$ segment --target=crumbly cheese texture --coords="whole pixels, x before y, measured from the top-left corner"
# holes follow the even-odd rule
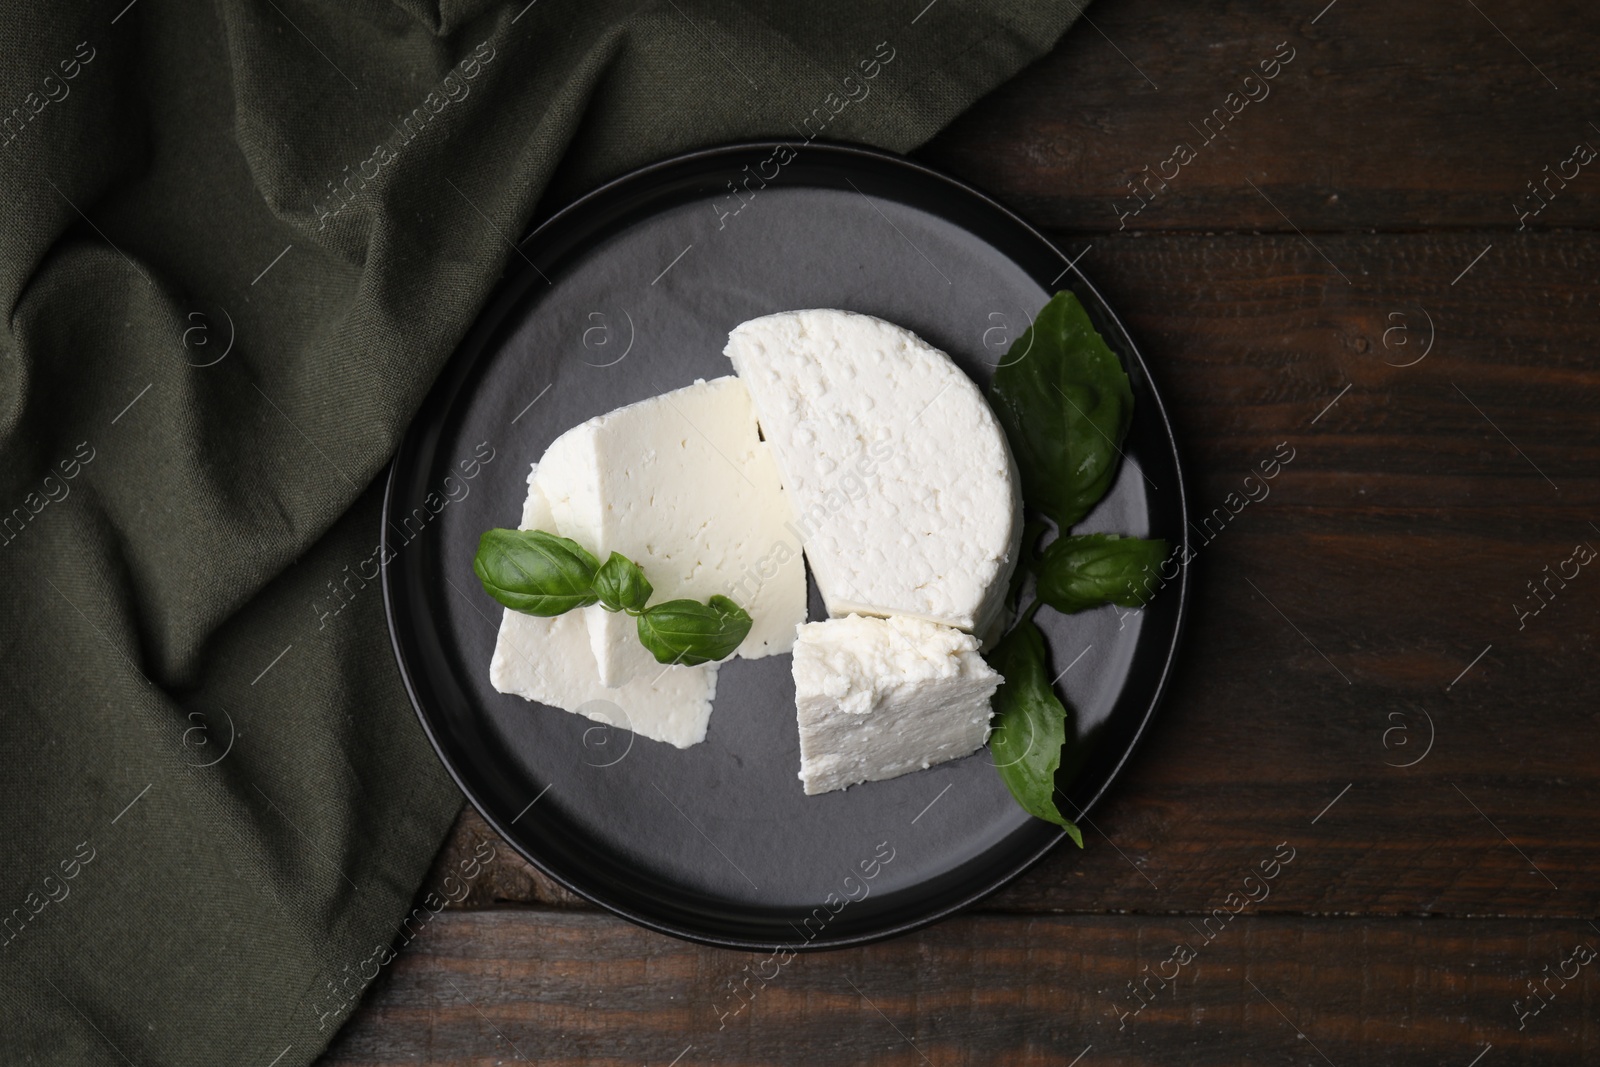
[[[1001,427],[976,385],[942,352],[900,327],[870,316],[833,310],[785,312],[745,322],[732,331],[725,353],[746,385],[794,506],[807,557],[830,614],[907,615],[986,635],[998,619],[1021,537],[1021,502],[1015,469]]]
[[[990,699],[1003,679],[979,656],[976,637],[946,626],[906,616],[880,617],[849,616],[801,625],[794,649],[793,664],[801,753],[800,779],[808,796],[842,788],[856,783],[891,778],[972,753],[986,742],[990,728]]]
[[[589,621],[593,613],[610,614],[598,605],[552,617],[537,617],[505,609],[490,666],[490,681],[496,690],[572,712],[683,748],[704,740],[715,694],[718,663],[693,666],[661,666],[634,639],[635,646],[654,668],[615,688],[603,685],[591,646]],[[520,529],[551,529],[555,521],[549,504],[537,483],[539,465],[533,466]]]
[[[754,625],[736,654],[751,659],[791,650],[796,626],[806,618],[806,582],[798,538],[792,530],[794,512],[768,445],[760,439],[748,391],[740,379],[730,376],[691,385],[611,412],[574,427],[553,442],[540,463],[537,480],[550,505],[556,533],[575,539],[603,561],[615,550],[640,565],[654,589],[651,604],[682,598],[704,601],[714,594],[728,596],[750,614]],[[597,609],[587,615],[593,652],[603,684],[617,687],[660,668],[638,642],[634,618]]]

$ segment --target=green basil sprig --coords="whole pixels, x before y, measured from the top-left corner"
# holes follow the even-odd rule
[[[638,615],[637,628],[640,641],[661,663],[679,663],[690,666],[725,658],[733,653],[751,629],[752,621],[749,615],[733,601],[725,596],[713,595],[705,605],[689,599],[672,600],[649,608]]]
[[[508,608],[531,615],[549,617],[596,603],[599,598],[593,587],[599,564],[593,555],[570,539],[539,531],[492,529],[483,534],[473,564],[475,573],[489,595]]]
[[[1071,292],[1056,293],[1012,347],[994,375],[987,393],[1016,460],[1025,505],[1054,523],[1058,536],[1041,552],[1033,551],[1046,527],[1034,516],[1025,525],[1022,549],[1007,601],[1017,605],[1031,575],[1037,599],[1019,614],[1019,621],[984,657],[1005,680],[994,695],[995,726],[989,746],[1002,779],[1021,808],[1064,829],[1081,848],[1081,831],[1055,807],[1056,780],[1067,739],[1068,710],[1054,692],[1043,636],[1032,619],[1043,604],[1067,614],[1107,604],[1142,607],[1158,584],[1146,573],[1166,557],[1166,542],[1102,534],[1070,535],[1070,528],[1087,516],[1112,485],[1132,416],[1132,386],[1118,359],[1095,330],[1083,306]]]
[[[623,611],[636,615],[643,610],[653,592],[653,588],[638,565],[619,553],[613,552],[595,575],[594,588],[603,606],[611,612]]]
[[[1063,613],[1073,613],[1109,604],[1141,608],[1150,599],[1159,583],[1156,570],[1167,554],[1167,542],[1159,539],[1147,540],[1106,534],[1060,536],[1044,550],[1037,566],[1037,596],[1046,604]]]
[[[1054,802],[1055,778],[1065,741],[1066,708],[1056,696],[1045,666],[1046,652],[1041,632],[1030,618],[1012,629],[987,655],[988,663],[1005,678],[994,697],[995,727],[990,742],[991,753],[1002,778],[1020,805],[1031,814],[1062,827],[1081,849],[1083,843],[1080,829],[1059,812]]]
[[[1083,306],[1071,292],[1058,292],[1044,307],[1028,330],[1016,339],[994,375],[987,393],[1017,461],[1025,502],[1066,530],[1086,516],[1109,489],[1133,415],[1131,384],[1118,359],[1094,329]]]
[[[550,617],[599,602],[606,610],[636,615],[639,640],[658,662],[691,666],[727,658],[740,645],[754,624],[749,614],[728,597],[714,594],[706,605],[684,598],[646,607],[653,588],[638,565],[615,551],[602,566],[592,554],[570,539],[537,530],[493,529],[482,535],[473,568],[486,592],[505,607],[531,615]]]

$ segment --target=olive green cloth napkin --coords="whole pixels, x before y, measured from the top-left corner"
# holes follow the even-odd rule
[[[427,745],[398,679],[372,570],[384,466],[424,394],[477,312],[527,224],[606,178],[679,151],[740,138],[820,136],[907,150],[1053,44],[1078,5],[1037,0],[827,0],[815,2],[488,0],[103,0],[7,6],[0,32],[5,63],[0,111],[0,291],[9,315],[0,346],[0,733],[0,1063],[306,1065],[318,1055],[383,965],[462,798]]]

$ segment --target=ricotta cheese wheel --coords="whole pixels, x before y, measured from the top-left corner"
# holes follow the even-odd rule
[[[999,619],[1021,536],[1021,501],[1015,467],[999,423],[975,383],[942,352],[897,325],[866,315],[835,310],[803,310],[770,315],[745,322],[732,331],[725,352],[745,384],[796,514],[795,523],[830,615],[911,616],[986,636]]]

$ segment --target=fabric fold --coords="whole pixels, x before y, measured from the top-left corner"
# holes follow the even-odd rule
[[[1055,42],[1077,11],[1041,0],[811,3],[414,0],[358,7],[315,0],[222,1],[17,9],[0,28],[10,68],[0,151],[11,216],[0,232],[0,299],[10,311],[0,342],[0,728],[8,767],[0,779],[0,1060],[31,1063],[310,1064],[391,960],[430,930],[413,912],[442,906],[444,890],[420,885],[462,802],[408,706],[391,651],[374,564],[384,469],[406,426],[532,222],[600,182],[679,151],[745,138],[804,139],[818,106],[831,116],[818,136],[907,151]],[[834,113],[829,102],[880,45],[896,53],[868,96]]]

